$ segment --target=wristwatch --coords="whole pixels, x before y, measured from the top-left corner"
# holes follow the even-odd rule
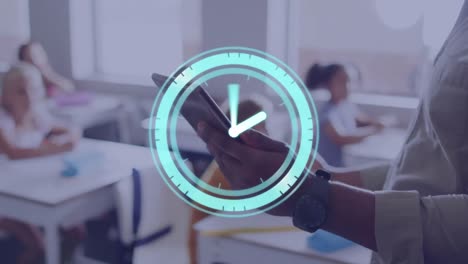
[[[325,223],[327,219],[329,199],[329,194],[330,186],[329,182],[331,175],[329,172],[322,170],[317,170],[315,175],[310,176],[310,182],[303,194],[297,199],[293,213],[293,225],[298,228],[311,233],[316,231]]]

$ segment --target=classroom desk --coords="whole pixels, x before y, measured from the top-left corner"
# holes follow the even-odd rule
[[[57,106],[52,100],[49,104],[49,108],[52,114],[61,120],[77,125],[82,128],[86,129],[94,126],[113,121],[116,121],[118,126],[120,141],[124,143],[130,143],[130,133],[129,133],[125,110],[122,100],[114,96],[109,96],[98,94],[93,94],[90,102],[82,105],[68,106]]]
[[[390,161],[396,158],[403,146],[407,136],[407,129],[392,128],[388,128],[379,133],[369,137],[359,143],[350,145],[344,147],[344,153],[346,165],[357,165],[361,163],[376,161]]]
[[[195,227],[199,234],[199,240],[198,257],[199,263],[207,264],[218,263],[228,264],[247,263],[258,263],[285,264],[283,263],[308,264],[320,263],[327,264],[365,264],[370,263],[371,255],[371,251],[363,247],[356,245],[331,253],[321,253],[307,247],[306,240],[311,234],[298,230],[288,230],[281,232],[257,232],[259,233],[240,232],[235,234],[215,235],[209,233],[222,230],[245,229],[248,225],[257,228],[267,228],[292,227],[291,218],[281,218],[265,215],[251,217],[236,219],[230,219],[214,217],[210,217],[198,223]]]
[[[19,220],[44,228],[47,264],[58,264],[60,260],[60,235],[59,228],[65,226],[72,226],[99,215],[114,207],[112,184],[125,177],[130,176],[132,168],[144,169],[153,166],[150,151],[146,148],[109,142],[83,139],[74,151],[68,155],[90,152],[101,154],[100,164],[74,177],[69,178],[61,176],[60,172],[63,168],[63,156],[59,155],[16,161],[2,160],[0,164],[1,168],[0,173],[0,215]]]

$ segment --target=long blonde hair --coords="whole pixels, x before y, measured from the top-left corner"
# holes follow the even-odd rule
[[[4,77],[0,100],[0,107],[11,114],[13,114],[12,105],[16,102],[11,102],[9,96],[5,96],[10,92],[11,89],[15,89],[15,81],[22,79],[28,80],[28,84],[26,87],[26,92],[30,103],[27,115],[36,127],[39,127],[43,121],[49,119],[50,115],[46,108],[45,89],[40,72],[36,67],[28,63],[21,62],[11,67]]]

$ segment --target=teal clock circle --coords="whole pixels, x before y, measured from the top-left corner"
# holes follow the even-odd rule
[[[175,71],[159,90],[151,110],[149,137],[150,148],[153,160],[159,173],[171,190],[180,198],[193,207],[214,215],[229,217],[241,217],[257,214],[273,208],[288,198],[300,185],[307,175],[316,156],[319,128],[316,107],[307,89],[299,77],[285,64],[271,55],[257,50],[240,47],[226,47],[205,52],[187,61]],[[263,180],[256,186],[242,190],[229,190],[210,185],[196,177],[183,160],[179,150],[176,130],[181,108],[187,98],[199,85],[216,78],[231,75],[237,75],[258,80],[275,93],[282,101],[281,105],[286,108],[291,126],[291,141],[288,142],[290,149],[286,159],[277,171],[267,179]],[[226,89],[226,87],[218,87],[215,89]]]

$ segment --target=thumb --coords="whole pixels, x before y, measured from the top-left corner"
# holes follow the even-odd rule
[[[262,133],[251,129],[242,134],[241,137],[244,143],[254,148],[265,151],[275,152],[279,152],[288,151],[288,148],[284,142],[274,140]]]

